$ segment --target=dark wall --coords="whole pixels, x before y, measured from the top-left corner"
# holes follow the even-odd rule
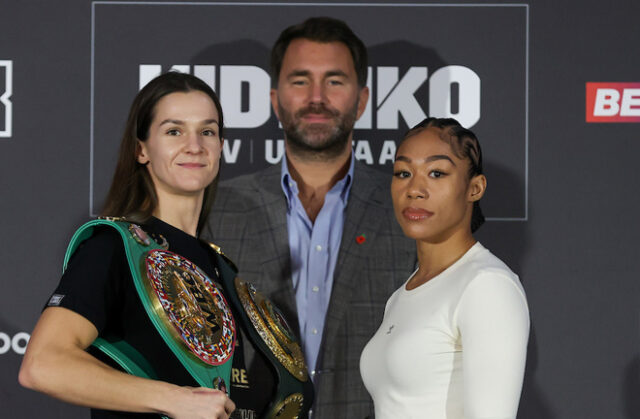
[[[425,115],[457,117],[476,132],[484,148],[489,189],[483,205],[489,221],[479,232],[478,238],[519,273],[529,298],[532,324],[528,363],[519,418],[582,419],[628,419],[640,417],[640,270],[636,265],[640,227],[635,213],[640,203],[636,174],[640,152],[640,91],[629,90],[627,114],[602,118],[608,122],[587,123],[587,82],[637,83],[626,89],[640,89],[638,1],[540,1],[525,3],[386,4],[378,2],[341,4],[209,3],[98,2],[65,0],[57,1],[4,1],[0,9],[0,250],[4,268],[0,280],[0,417],[87,417],[87,410],[69,406],[19,387],[17,373],[28,336],[59,277],[66,244],[76,227],[98,212],[110,180],[117,147],[129,105],[138,88],[156,72],[176,66],[208,80],[220,94],[228,123],[223,178],[256,170],[278,160],[277,147],[282,135],[268,102],[268,53],[280,30],[311,15],[330,15],[346,20],[369,46],[371,105],[354,134],[356,157],[389,172],[396,139]]]

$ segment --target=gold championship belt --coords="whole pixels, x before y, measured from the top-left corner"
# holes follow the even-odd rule
[[[269,406],[259,417],[265,419],[285,419],[306,418],[313,401],[313,385],[309,377],[301,348],[295,334],[292,330],[281,311],[270,301],[257,291],[253,285],[236,277],[231,282],[229,275],[222,274],[221,278],[230,302],[240,311],[235,318],[243,324],[251,341],[265,356],[277,372],[278,380],[277,389]],[[211,244],[219,259],[225,261],[224,266],[231,262],[220,252],[219,247]],[[229,290],[235,290],[235,294]],[[218,266],[224,265],[219,262]]]
[[[260,294],[253,285],[236,278],[234,283],[242,304],[248,316],[258,333],[281,364],[295,377],[305,382],[308,378],[307,370],[302,351],[291,329],[283,315],[278,308]]]

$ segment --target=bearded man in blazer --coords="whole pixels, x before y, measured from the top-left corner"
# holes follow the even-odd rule
[[[239,267],[239,277],[252,283],[279,307],[300,337],[316,393],[312,418],[362,418],[373,415],[372,401],[361,380],[359,369],[360,352],[381,323],[387,298],[411,275],[416,263],[415,244],[403,235],[394,217],[389,190],[391,176],[355,160],[351,148],[354,124],[364,111],[370,93],[366,87],[367,55],[364,45],[344,22],[330,18],[312,18],[283,30],[271,52],[271,102],[285,133],[285,154],[281,165],[275,165],[260,172],[221,182],[204,236],[220,246]]]

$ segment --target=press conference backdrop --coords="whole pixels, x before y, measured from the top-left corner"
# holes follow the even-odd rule
[[[269,102],[268,54],[282,28],[320,14],[344,19],[368,45],[370,102],[354,134],[354,154],[360,160],[389,173],[396,145],[405,130],[426,116],[455,117],[478,134],[484,149],[489,187],[482,204],[489,220],[477,237],[520,275],[529,299],[532,324],[528,363],[518,418],[583,419],[640,419],[640,269],[638,265],[638,160],[640,153],[640,58],[638,54],[640,3],[633,1],[541,1],[521,3],[248,2],[4,1],[0,5],[0,210],[2,270],[0,300],[0,418],[87,418],[87,409],[73,407],[19,387],[17,373],[29,336],[42,308],[59,279],[65,247],[75,228],[99,213],[109,183],[128,108],[137,90],[157,74],[171,69],[195,74],[213,87],[221,97],[227,125],[222,178],[228,178],[279,163],[283,153],[283,137]]]

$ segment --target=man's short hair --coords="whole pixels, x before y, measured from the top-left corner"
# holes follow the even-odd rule
[[[367,52],[364,44],[343,21],[328,17],[312,17],[299,24],[293,25],[285,29],[280,35],[278,39],[272,48],[270,66],[272,87],[277,88],[278,82],[284,56],[289,45],[293,40],[301,38],[321,43],[340,42],[347,46],[351,54],[357,76],[358,83],[361,88],[366,86],[367,76]]]

